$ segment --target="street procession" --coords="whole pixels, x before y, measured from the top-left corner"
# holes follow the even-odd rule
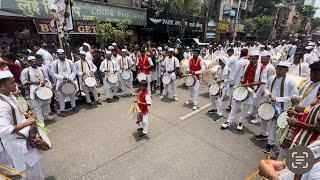
[[[32,7],[38,6],[40,11],[24,8],[21,0],[0,1],[0,69],[0,179],[50,180],[55,179],[221,179],[320,180],[320,21],[317,1],[284,1],[264,3],[258,0],[253,2],[246,0],[232,1],[184,1],[160,2],[148,1],[126,2],[108,1],[100,2],[59,0],[47,1],[41,0],[29,2]],[[199,22],[195,16],[171,20],[163,18],[175,18],[172,8],[183,15],[180,6],[192,10],[196,4],[199,8]],[[161,8],[167,9],[173,16],[162,14]],[[285,26],[281,26],[282,18],[287,18]],[[285,16],[281,9],[287,9],[289,13]],[[246,22],[241,31],[242,18]],[[292,27],[296,25],[303,28],[298,30]],[[89,16],[95,19],[88,24]],[[260,25],[259,18],[266,18]],[[307,10],[312,12],[308,19]],[[203,10],[206,17],[200,16]],[[88,32],[82,31],[82,25]]]

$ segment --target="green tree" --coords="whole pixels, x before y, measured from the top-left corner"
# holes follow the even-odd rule
[[[305,5],[301,7],[300,10],[301,15],[305,17],[305,18],[309,20],[311,18],[315,15],[317,8],[314,7],[310,5]]]
[[[316,17],[317,18],[312,18],[311,20],[312,28],[313,30],[317,30],[320,26],[320,18]]]
[[[129,29],[129,24],[132,24],[132,21],[129,19],[124,19],[119,22],[115,23],[97,23],[96,29],[97,33],[97,41],[102,45],[100,46],[104,47],[114,42],[118,44],[123,44],[127,42],[129,40],[133,33],[133,31]]]
[[[252,17],[263,16],[272,16],[276,15],[276,9],[277,9],[276,5],[280,3],[281,3],[282,0],[255,0],[254,3],[253,8],[254,6],[252,13]]]
[[[266,39],[268,38],[271,31],[273,27],[273,25],[275,18],[274,16],[257,16],[259,17],[251,18],[247,19],[245,22],[246,28],[248,33],[249,32],[257,32],[262,39]]]

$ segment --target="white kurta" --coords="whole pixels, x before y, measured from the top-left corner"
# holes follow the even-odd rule
[[[230,69],[232,70],[230,71],[234,71],[236,66],[236,63],[239,58],[238,59],[235,55],[231,55],[233,56],[227,58],[227,65],[229,68]]]
[[[265,93],[266,95],[271,94],[276,97],[276,101],[275,103],[279,105],[281,108],[281,103],[283,103],[283,105],[284,109],[281,111],[286,110],[291,106],[291,98],[293,97],[297,97],[299,96],[299,92],[297,88],[296,84],[293,79],[289,76],[287,74],[284,84],[284,89],[283,96],[280,95],[281,89],[281,87],[282,77],[276,79],[271,93],[271,89],[272,83],[273,82],[276,77],[277,76],[273,76],[268,79],[268,81],[267,85],[265,89]]]
[[[78,75],[80,84],[83,85],[84,85],[83,79],[83,75],[86,73],[87,74],[91,73],[92,75],[95,71],[96,73],[97,68],[93,63],[92,61],[82,60],[80,60],[76,62],[75,63],[76,74]]]
[[[233,84],[236,85],[240,84],[241,76],[245,75],[244,74],[245,67],[251,62],[248,59],[244,58],[240,58],[237,62],[236,60],[235,69],[233,71],[233,75],[234,79],[232,80],[234,80]]]
[[[0,137],[5,149],[13,163],[14,169],[18,171],[23,171],[27,169],[27,165],[31,167],[40,162],[41,156],[41,152],[34,148],[32,149],[27,149],[26,143],[26,139],[17,139],[18,135],[16,134],[12,134],[13,128],[13,118],[12,113],[11,106],[14,107],[16,118],[18,124],[25,122],[26,120],[23,114],[20,113],[19,108],[19,104],[17,100],[16,100],[14,96],[7,96],[0,94],[1,97],[7,101],[7,102],[0,100]],[[29,137],[29,126],[19,131],[21,133]]]
[[[104,77],[103,82],[104,80],[104,85],[105,89],[108,89],[112,87],[118,86],[118,83],[113,84],[109,83],[107,79],[109,74],[112,74],[116,72],[117,71],[119,71],[119,67],[117,65],[114,61],[115,60],[109,60],[105,59],[101,64],[99,69],[101,73],[105,73],[107,74]],[[111,72],[107,73],[105,72],[108,70]]]
[[[66,59],[63,61],[59,59],[59,60],[53,62],[51,68],[53,74],[56,79],[56,90],[58,90],[59,85],[63,82],[63,78],[67,78],[73,81],[75,81],[76,73],[75,67],[73,62],[70,60]]]
[[[309,77],[310,75],[310,71],[309,64],[307,63],[299,63],[298,65],[294,64],[291,65],[289,69],[288,74],[292,75],[293,76],[297,76],[304,77],[302,76]]]
[[[303,88],[300,95],[300,101],[299,106],[304,107],[309,107],[312,102],[317,99],[317,93],[319,92],[320,88],[320,82],[318,82],[314,83],[311,81],[307,83]]]
[[[36,53],[36,54],[41,55],[43,59],[43,63],[46,65],[50,66],[54,59],[53,58],[51,54],[46,50],[42,48],[40,48]]]
[[[85,54],[86,59],[89,61],[93,62],[93,57],[91,53],[89,52],[91,51],[87,51]]]
[[[180,67],[179,62],[179,61],[175,56],[171,56],[173,57],[171,58],[170,59],[168,55],[164,60],[165,61],[162,61],[163,70],[165,74],[169,74],[172,80],[175,80],[176,79],[176,75],[175,70]],[[170,73],[171,74],[167,73],[171,71],[174,71]]]

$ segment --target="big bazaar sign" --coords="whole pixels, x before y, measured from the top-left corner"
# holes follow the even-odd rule
[[[96,28],[94,23],[89,21],[74,21],[73,23],[74,27],[73,31],[69,32],[72,34],[96,34]],[[57,33],[57,31],[53,22],[54,21],[49,20],[35,19],[33,20],[36,27],[38,33],[41,34],[53,34]]]

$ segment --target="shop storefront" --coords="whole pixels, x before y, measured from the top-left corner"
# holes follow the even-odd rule
[[[169,13],[163,13],[157,14],[153,11],[148,11],[147,20],[147,28],[143,29],[147,35],[146,35],[144,40],[150,40],[154,42],[167,42],[167,40],[173,37],[179,37],[180,35],[182,24],[181,26],[182,21],[181,19],[174,16],[173,14]],[[191,17],[191,16],[186,19],[185,26],[185,31],[184,38],[201,38],[203,37],[205,20],[203,18],[195,17]]]

